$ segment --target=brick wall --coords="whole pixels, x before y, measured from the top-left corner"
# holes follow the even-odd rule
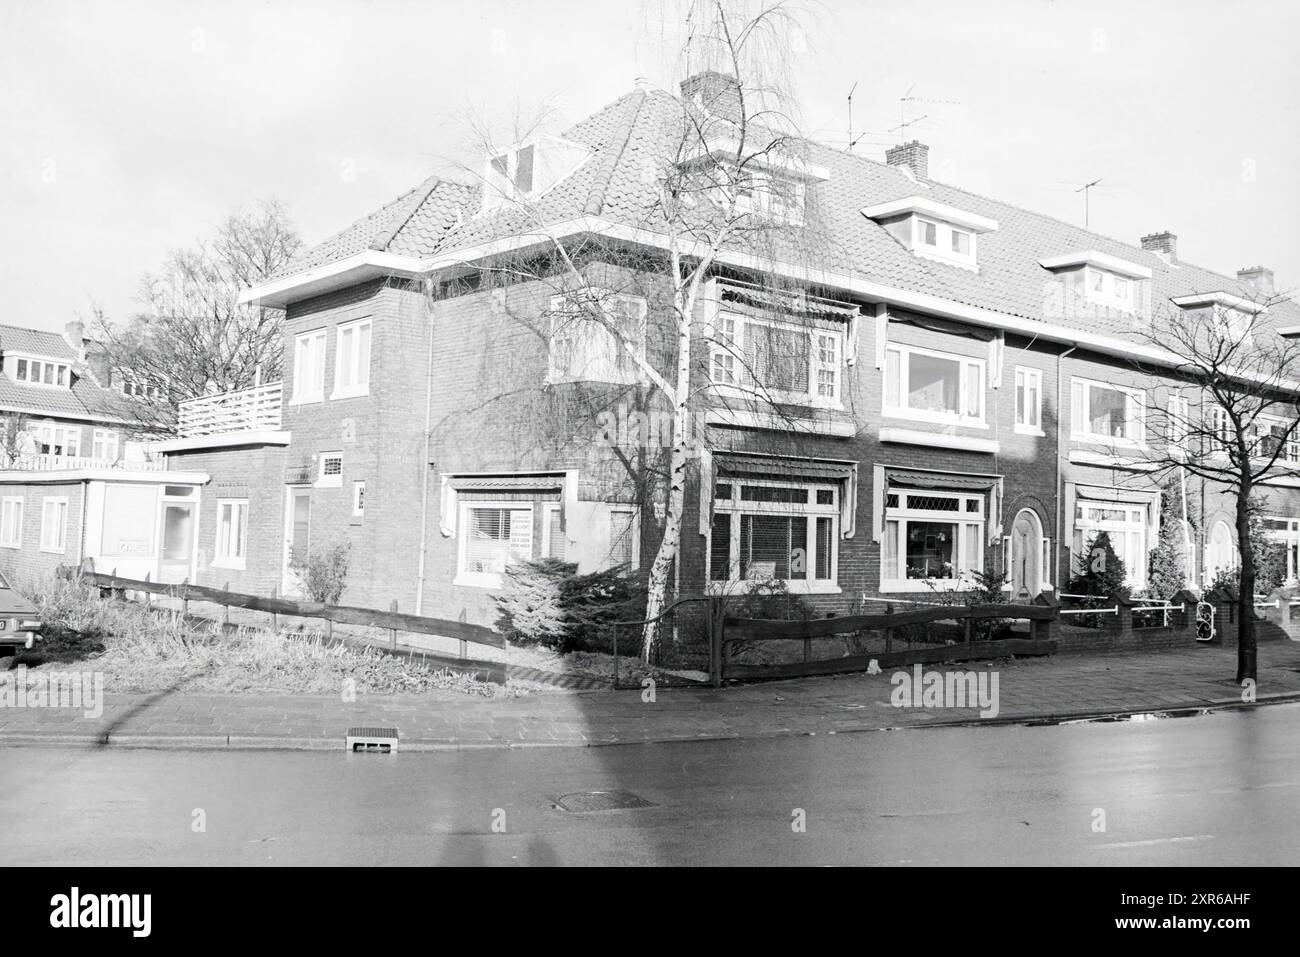
[[[20,498],[23,502],[21,547],[0,546],[0,571],[15,584],[35,585],[52,574],[58,566],[79,564],[83,553],[83,516],[84,484],[80,482],[56,483],[0,484],[0,498]],[[47,551],[41,547],[43,503],[48,499],[66,499],[67,505],[64,547],[57,551]]]

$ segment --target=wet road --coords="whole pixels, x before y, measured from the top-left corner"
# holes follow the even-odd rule
[[[721,742],[383,756],[296,752],[184,752],[0,748],[0,811],[6,824],[0,866],[20,864],[735,864],[1300,864],[1300,706],[1271,706],[1199,717],[1074,726],[941,729]],[[553,805],[563,795],[595,789],[626,789],[656,806],[572,814]]]

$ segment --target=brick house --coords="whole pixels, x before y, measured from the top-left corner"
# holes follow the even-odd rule
[[[82,323],[70,322],[63,333],[0,325],[0,560],[0,572],[26,580],[87,558],[111,558],[124,572],[156,573],[156,526],[152,523],[165,492],[198,495],[198,478],[165,473],[162,460],[149,449],[161,426],[141,407],[136,387],[112,371],[97,343],[85,337]],[[139,514],[147,502],[148,523]]]
[[[795,159],[770,161],[763,182],[781,185],[780,201],[754,202],[754,216],[781,218],[807,241],[760,264],[748,250],[723,248],[695,319],[710,333],[688,357],[702,397],[676,584],[682,594],[742,589],[752,580],[780,579],[822,610],[844,610],[866,597],[916,597],[960,587],[990,562],[1008,570],[1013,598],[1061,587],[1088,537],[1106,530],[1139,589],[1161,522],[1161,492],[1140,452],[1164,442],[1149,395],[1185,402],[1176,370],[1141,338],[1142,323],[1158,309],[1247,311],[1272,285],[1272,272],[1258,267],[1227,277],[1181,261],[1170,232],[1124,243],[930,179],[925,146],[915,141],[889,150],[885,164],[806,141]],[[638,88],[557,137],[537,137],[485,159],[483,186],[431,179],[311,250],[245,298],[285,310],[286,376],[281,384],[186,403],[178,438],[162,443],[167,469],[210,477],[199,492],[194,576],[203,583],[294,591],[293,558],[342,542],[353,550],[346,602],[488,623],[502,567],[523,557],[562,556],[585,570],[618,563],[644,570],[659,540],[664,500],[645,480],[661,460],[665,404],[601,325],[564,324],[564,276],[527,273],[502,282],[500,263],[527,261],[557,239],[577,251],[590,285],[610,292],[600,306],[659,370],[675,363],[664,272],[642,268],[663,246],[652,227],[656,168],[673,156],[685,110],[726,100],[729,78],[707,73],[684,82],[682,98]],[[1232,503],[1221,490],[1185,476],[1191,580],[1200,583],[1233,561]],[[1275,534],[1288,541],[1292,578],[1300,549],[1300,480],[1282,475],[1266,489]],[[549,225],[544,236],[500,197],[503,187]],[[1285,300],[1268,311],[1281,328],[1297,326],[1298,308]],[[781,275],[783,294],[762,279]]]

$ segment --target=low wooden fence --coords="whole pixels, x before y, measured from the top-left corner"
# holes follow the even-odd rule
[[[389,632],[389,651],[396,651],[398,632],[429,635],[458,640],[462,643],[460,659],[427,652],[424,657],[437,666],[504,679],[504,663],[469,659],[464,651],[466,642],[498,648],[505,648],[505,639],[490,628],[463,622],[353,606],[341,606],[276,597],[259,596],[186,583],[166,583],[120,577],[115,574],[94,572],[83,568],[63,567],[56,572],[60,578],[80,581],[116,595],[132,591],[180,600],[182,613],[188,615],[190,601],[211,603],[223,607],[222,624],[229,624],[229,608],[238,608],[269,614],[272,629],[279,629],[279,616],[325,620],[328,624],[328,637],[333,638],[333,623],[385,630]]]
[[[1057,650],[1051,631],[1059,616],[1059,606],[1005,603],[984,605],[927,607],[909,611],[807,620],[762,620],[719,616],[714,635],[713,677],[715,685],[731,679],[782,678],[855,672],[869,669],[873,663],[882,668],[910,664],[1027,655],[1049,655]],[[800,640],[804,644],[802,661],[765,664],[740,663],[732,660],[731,649],[740,642],[765,642]],[[812,657],[812,641],[868,631],[879,632],[883,637],[883,651],[816,659]],[[960,628],[964,639],[953,643],[895,649],[895,631],[910,626],[926,626],[948,621]],[[1028,621],[1031,636],[974,641],[973,622]]]

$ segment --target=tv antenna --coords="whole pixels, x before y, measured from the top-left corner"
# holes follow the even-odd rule
[[[1101,177],[1094,180],[1079,187],[1075,191],[1076,194],[1080,192],[1084,193],[1085,199],[1085,230],[1089,229],[1090,209],[1090,204],[1089,200],[1091,190],[1102,182]]]
[[[907,128],[928,118],[928,113],[908,120],[906,114],[907,105],[911,103],[920,103],[936,105],[960,105],[959,101],[911,95],[917,84],[913,82],[904,95],[899,98],[900,108],[899,116],[900,122],[896,129],[900,132],[900,136],[906,136]]]

